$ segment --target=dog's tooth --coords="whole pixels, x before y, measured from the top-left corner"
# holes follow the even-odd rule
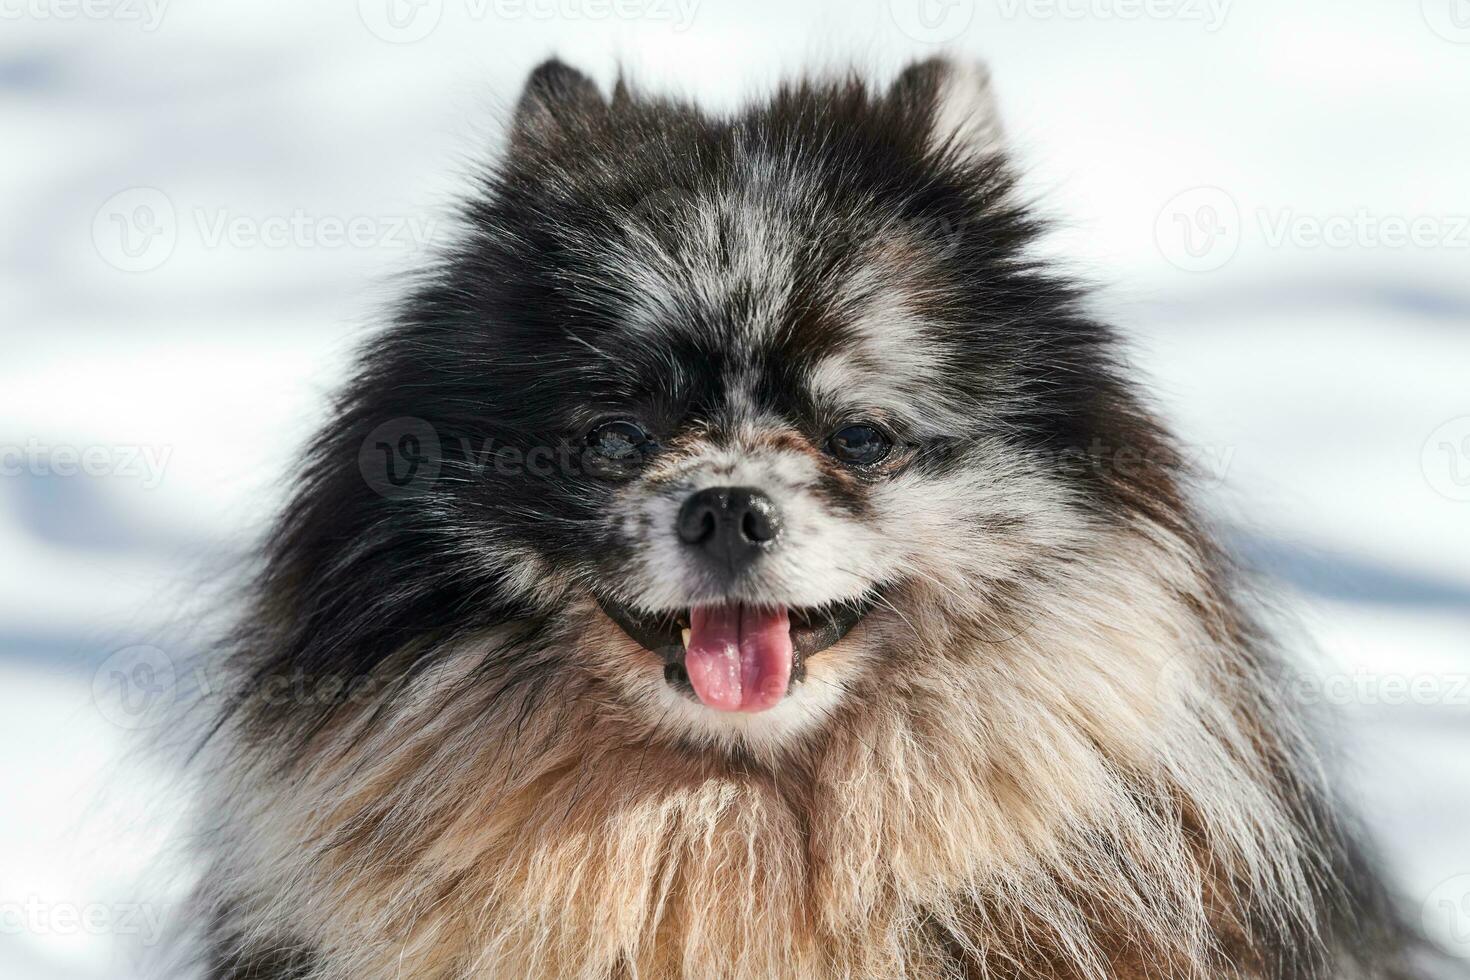
[[[691,628],[685,628],[681,630],[682,641],[684,649],[687,650],[689,645],[691,634]]]

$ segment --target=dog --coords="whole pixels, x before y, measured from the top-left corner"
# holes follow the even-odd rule
[[[914,63],[885,85],[855,75],[796,81],[730,116],[594,81],[556,59],[534,69],[516,106],[503,158],[483,172],[462,210],[463,233],[405,293],[307,452],[293,495],[270,536],[246,614],[219,654],[234,691],[201,743],[203,879],[197,898],[211,980],[418,978],[842,978],[1383,978],[1412,976],[1410,939],[1327,775],[1259,607],[1190,501],[1189,469],[1080,285],[1036,255],[1043,224],[1020,192],[985,68],[943,58]]]

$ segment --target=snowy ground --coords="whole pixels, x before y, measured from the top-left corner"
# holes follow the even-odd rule
[[[619,59],[634,77],[724,104],[800,64],[858,61],[882,72],[940,47],[988,59],[1032,188],[1064,221],[1052,248],[1105,287],[1100,303],[1136,338],[1136,357],[1208,475],[1214,502],[1242,550],[1275,576],[1325,658],[1316,696],[1338,706],[1371,820],[1383,829],[1405,897],[1462,954],[1470,958],[1470,235],[1470,10],[1463,0],[1152,0],[832,0],[822,3],[715,0],[362,0],[313,5],[276,0],[0,0],[0,334],[0,745],[0,976],[22,980],[131,980],[173,904],[171,861],[158,850],[175,815],[166,776],[129,747],[151,716],[123,712],[105,695],[142,662],[162,666],[185,654],[197,594],[232,566],[289,478],[289,460],[342,368],[343,353],[443,224],[441,207],[472,160],[497,148],[504,109],[530,65],[554,50],[608,81]]]

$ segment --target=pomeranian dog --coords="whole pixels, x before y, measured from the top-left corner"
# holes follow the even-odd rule
[[[1188,501],[1186,469],[1079,287],[1035,257],[1040,226],[1018,195],[984,69],[941,59],[914,64],[884,87],[856,78],[798,82],[731,116],[617,87],[606,98],[585,75],[553,59],[530,75],[503,155],[463,207],[464,235],[409,292],[334,407],[269,542],[249,614],[223,656],[237,687],[205,743],[207,869],[199,898],[213,980],[776,978],[1381,978],[1410,976],[1408,942],[1317,760],[1276,650]]]

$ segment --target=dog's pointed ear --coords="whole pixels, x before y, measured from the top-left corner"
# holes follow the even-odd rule
[[[930,145],[934,147],[950,147],[964,155],[972,157],[988,156],[1004,149],[1004,134],[987,67],[979,61],[956,61],[940,56],[911,64],[897,77],[888,96],[906,111],[922,115],[930,120]]]
[[[626,80],[620,71],[615,83],[611,100],[611,104],[614,109],[626,109],[632,102],[632,92]]]
[[[583,73],[556,58],[550,58],[531,72],[516,108],[512,128],[512,143],[515,148],[522,149],[553,143],[566,134],[584,128],[606,110],[606,104],[595,83]]]

